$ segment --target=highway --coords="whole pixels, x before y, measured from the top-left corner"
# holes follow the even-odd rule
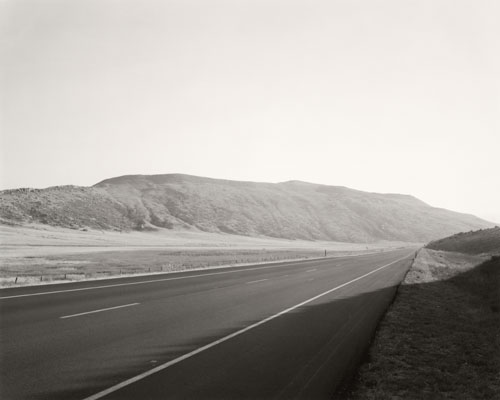
[[[360,256],[322,259],[178,273],[0,290],[0,398],[5,399],[284,399],[331,399],[335,389],[346,375],[352,373],[367,346],[378,321],[382,316],[412,261],[416,249],[401,249],[394,251]]]

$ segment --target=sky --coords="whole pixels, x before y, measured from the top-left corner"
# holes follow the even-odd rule
[[[174,1],[128,0],[0,0],[0,189],[71,184],[89,186],[107,178],[128,174],[183,173],[217,178],[271,182],[298,180],[349,187],[372,192],[411,194],[434,206],[469,213],[500,223],[500,2],[479,0],[326,0],[178,0]]]

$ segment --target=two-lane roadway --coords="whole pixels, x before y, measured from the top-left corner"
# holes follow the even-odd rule
[[[367,346],[378,321],[387,307],[412,261],[414,249],[402,250],[351,257],[331,258],[118,279],[0,290],[0,398],[7,399],[193,399],[329,398],[344,376],[352,371]]]

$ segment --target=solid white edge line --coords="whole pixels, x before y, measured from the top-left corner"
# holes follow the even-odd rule
[[[305,272],[313,272],[318,270],[315,268],[313,269],[308,270]]]
[[[267,278],[265,279],[256,280],[252,281],[246,282],[246,284],[250,284],[266,281],[270,279]]]
[[[337,257],[332,257],[312,259],[289,261],[284,265],[280,263],[266,267],[259,267],[240,269],[242,267],[235,267],[236,270],[217,272],[200,274],[180,277],[176,277],[157,279],[135,282],[122,283],[89,287],[72,289],[67,289],[54,291],[33,293],[0,297],[0,300],[7,299],[54,294],[80,291],[91,290],[114,287],[144,284],[167,281],[174,280],[187,279],[199,277],[242,272],[262,269],[266,269],[286,267],[297,263],[318,261],[328,259],[340,259],[348,257],[358,257],[375,254],[382,254],[386,252],[381,252],[379,253],[368,253],[356,255],[349,255]],[[188,271],[180,271],[183,272],[190,272]]]
[[[112,307],[84,312],[65,316],[61,316],[60,319],[65,319],[84,315],[96,313],[106,311],[132,306],[140,304],[141,303],[131,303],[129,304]]]
[[[369,272],[354,279],[311,298],[275,314],[224,337],[199,348],[175,359],[165,363],[143,373],[115,385],[109,388],[83,399],[84,400],[96,400],[138,381],[143,379],[202,352],[242,334],[298,308],[316,300],[326,295],[379,271],[409,257],[414,251],[405,256],[390,263],[377,268]]]

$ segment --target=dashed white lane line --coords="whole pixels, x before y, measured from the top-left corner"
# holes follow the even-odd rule
[[[118,306],[101,309],[75,314],[65,316],[61,316],[60,319],[65,319],[79,316],[107,311],[126,307],[134,306],[139,304],[141,303],[132,303],[130,304],[129,304]]]
[[[115,385],[111,387],[86,398],[83,400],[96,400],[125,387],[163,370],[182,361],[192,357],[219,344],[229,340],[281,316],[335,291],[364,278],[392,265],[404,259],[409,257],[413,252],[405,256],[390,263],[377,268],[367,273],[338,286],[284,310],[268,317],[231,334],[192,351],[184,355],[156,367],[143,373]]]
[[[317,271],[316,267],[315,269],[310,269],[305,272],[312,272]]]
[[[259,280],[253,280],[255,281],[246,282],[246,284],[250,284],[266,281],[270,279],[261,279]]]

